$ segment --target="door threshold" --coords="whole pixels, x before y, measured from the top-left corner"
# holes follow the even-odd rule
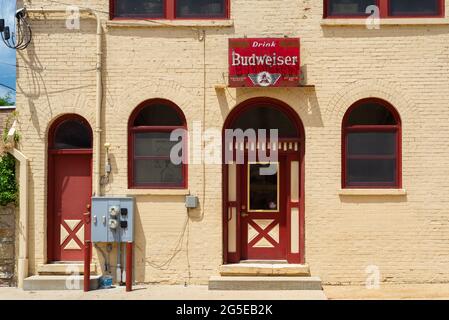
[[[288,264],[287,260],[242,260],[238,263],[241,264],[265,264],[269,265],[278,264]]]

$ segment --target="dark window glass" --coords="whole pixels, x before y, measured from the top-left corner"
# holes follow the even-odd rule
[[[241,129],[244,131],[248,129],[263,129],[267,130],[267,136],[269,136],[269,129],[278,129],[278,136],[285,138],[294,138],[299,136],[294,122],[284,113],[273,107],[261,105],[256,107],[251,108],[247,111],[243,112],[234,123],[230,129]]]
[[[356,125],[396,125],[397,122],[393,114],[386,108],[382,105],[375,103],[367,103],[357,107],[353,110],[352,110],[350,116],[349,114],[347,125],[351,126]]]
[[[154,104],[156,105],[151,105],[142,109],[139,114],[136,118],[134,122],[134,126],[181,126],[185,123],[183,120],[174,108],[161,104]]]
[[[426,16],[439,15],[440,13],[440,0],[389,0],[389,14],[392,16],[401,16],[405,15],[416,16],[422,15]]]
[[[81,120],[69,120],[62,123],[57,127],[54,138],[54,149],[88,149],[92,148],[92,141],[91,132],[88,124]]]
[[[183,178],[182,165],[174,165],[170,159],[141,159],[135,160],[134,167],[134,180],[137,185],[142,184],[147,185],[151,184],[162,185],[166,184],[175,185],[179,185],[183,183]]]
[[[350,114],[346,116],[345,131],[344,136],[346,169],[345,186],[354,187],[361,186],[368,187],[392,187],[399,186],[398,176],[400,152],[398,148],[399,123],[397,119],[390,109],[379,103],[372,101],[357,106],[351,109]]]
[[[147,17],[162,18],[165,16],[164,7],[164,0],[114,0],[115,17]]]
[[[396,183],[396,159],[349,159],[347,162],[347,181],[348,185],[378,184],[395,185]]]
[[[170,158],[172,148],[182,140],[170,141],[171,132],[162,127],[170,126],[175,130],[185,128],[185,122],[183,117],[174,107],[164,104],[158,103],[149,105],[140,110],[134,121],[131,134],[133,139],[132,150],[129,155],[132,157],[132,186],[137,187],[184,187],[184,164],[174,165]]]
[[[176,16],[184,18],[195,17],[226,17],[226,0],[176,0]]]
[[[169,156],[172,148],[180,141],[170,141],[170,132],[150,132],[146,133],[135,133],[135,157],[146,156]]]
[[[354,133],[349,133],[348,136],[348,152],[347,150],[349,156],[362,155],[387,155],[396,156],[396,132],[356,132]]]
[[[353,15],[355,16],[366,15],[366,10],[368,6],[372,5],[376,5],[376,0],[328,0],[328,16],[349,16]]]
[[[279,180],[278,178],[279,172],[269,175],[261,173],[261,168],[270,166],[270,164],[249,164],[249,184],[248,182],[250,209],[252,211],[279,211],[278,204],[279,186],[278,184]]]

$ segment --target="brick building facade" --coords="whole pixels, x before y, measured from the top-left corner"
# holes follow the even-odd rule
[[[195,122],[201,122],[206,129],[215,128],[221,132],[230,114],[250,101],[266,101],[294,111],[304,129],[301,146],[304,150],[301,185],[304,216],[297,237],[304,231],[302,244],[297,249],[302,259],[324,283],[339,284],[365,283],[367,266],[378,266],[382,281],[405,283],[445,282],[449,280],[449,211],[447,207],[449,164],[446,147],[449,143],[448,107],[449,67],[449,21],[447,16],[382,18],[378,29],[367,28],[365,18],[323,17],[323,1],[230,0],[229,18],[140,20],[111,18],[109,0],[84,1],[72,0],[71,4],[91,7],[101,17],[102,47],[101,176],[105,170],[106,156],[105,142],[110,144],[109,157],[112,170],[107,181],[102,178],[101,195],[132,195],[136,200],[135,243],[134,264],[136,281],[156,283],[206,283],[226,260],[230,243],[224,236],[224,168],[221,164],[188,163],[185,188],[134,188],[130,185],[128,141],[130,134],[129,119],[143,102],[166,101],[181,110],[188,130],[192,135]],[[58,194],[49,192],[49,150],[53,147],[52,126],[59,125],[66,115],[75,114],[85,119],[96,136],[96,23],[91,17],[81,12],[80,29],[67,29],[65,12],[37,12],[28,12],[34,40],[27,50],[18,53],[17,86],[17,105],[21,137],[20,149],[30,160],[29,203],[29,273],[36,274],[40,265],[51,263],[49,236],[49,204]],[[396,115],[394,125],[399,126],[393,181],[391,185],[352,187],[344,182],[342,166],[342,137],[345,113],[355,104],[366,99],[367,103],[379,103]],[[301,86],[282,88],[228,88],[228,38],[253,38],[301,38],[301,67],[304,78]],[[24,1],[28,8],[65,9],[64,5],[54,1]],[[186,210],[184,201],[187,194],[199,196],[199,209]],[[104,270],[102,254],[94,248],[94,261]],[[189,142],[189,151],[193,154],[194,143]],[[97,158],[93,154],[94,177]],[[112,253],[111,264],[116,264]]]

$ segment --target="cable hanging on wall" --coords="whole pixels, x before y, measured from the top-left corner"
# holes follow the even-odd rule
[[[22,9],[17,10],[15,15],[16,21],[16,31],[14,32],[11,31],[9,26],[5,26],[4,19],[0,19],[0,31],[1,37],[6,46],[12,49],[23,50],[27,48],[30,43],[32,39],[32,31],[31,27],[27,21],[27,13],[25,8],[20,8]]]

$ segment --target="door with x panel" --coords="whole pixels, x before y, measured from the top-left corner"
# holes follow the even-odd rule
[[[242,260],[284,260],[286,257],[286,252],[287,248],[286,243],[286,200],[287,190],[285,190],[286,168],[286,159],[280,155],[278,162],[267,163],[261,162],[250,162],[241,166],[242,174],[241,185],[242,195],[241,208],[240,212],[241,218],[241,236]]]
[[[48,199],[47,234],[48,262],[67,261],[82,261],[85,240],[89,240],[90,234],[90,226],[85,221],[89,212],[92,193],[92,135],[90,127],[86,120],[76,115],[69,115],[57,120],[49,132],[48,185]]]

